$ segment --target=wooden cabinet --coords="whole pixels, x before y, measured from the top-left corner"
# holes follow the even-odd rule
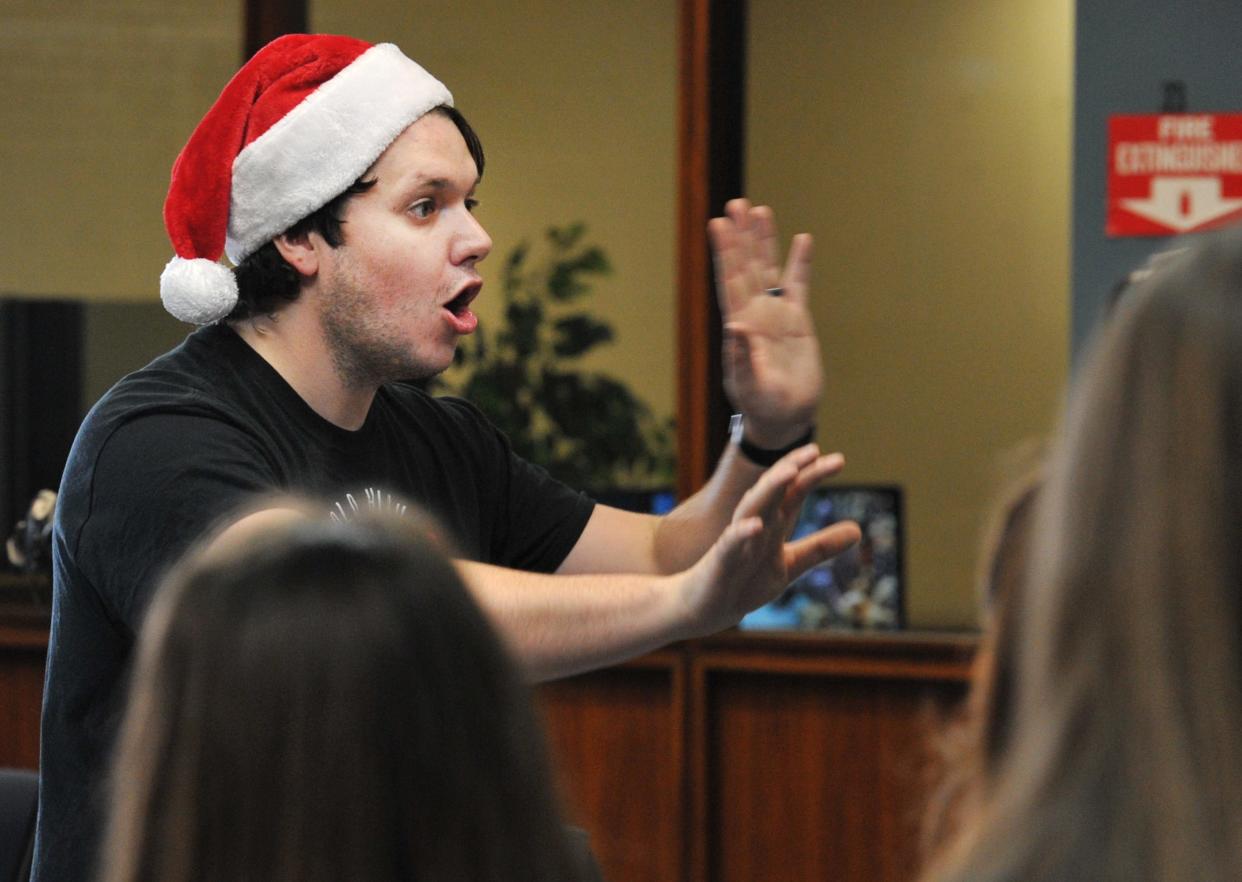
[[[911,880],[918,867],[918,829],[929,779],[929,758],[946,716],[965,694],[976,639],[970,635],[764,635],[732,633],[673,647],[628,664],[542,686],[538,692],[566,795],[577,822],[587,828],[608,881],[652,880],[694,882],[825,882]]]
[[[49,620],[47,613],[22,605],[0,605],[0,767],[36,769],[38,765],[40,716]]]

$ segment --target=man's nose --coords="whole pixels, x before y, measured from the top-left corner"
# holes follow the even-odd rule
[[[455,264],[476,263],[483,260],[490,252],[492,248],[492,240],[478,219],[472,214],[466,212],[463,228],[458,235],[454,244],[453,260]]]

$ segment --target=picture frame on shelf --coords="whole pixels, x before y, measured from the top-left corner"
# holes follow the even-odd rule
[[[822,630],[893,631],[905,628],[904,503],[902,487],[888,484],[827,485],[816,489],[807,497],[792,535],[795,539],[845,519],[859,523],[862,540],[850,549],[800,575],[778,598],[746,615],[738,626],[745,631],[817,631]]]

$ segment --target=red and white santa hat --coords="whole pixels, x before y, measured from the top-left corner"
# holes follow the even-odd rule
[[[373,45],[350,37],[326,35],[287,35],[272,41],[252,57],[231,80],[191,136],[175,162],[164,210],[165,224],[176,253],[161,275],[160,290],[163,306],[178,319],[201,325],[229,315],[239,295],[232,271],[218,262],[223,251],[234,265],[353,184],[409,125],[436,106],[453,104],[448,89],[392,44]]]

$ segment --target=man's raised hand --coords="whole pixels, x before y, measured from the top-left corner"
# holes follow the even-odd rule
[[[731,404],[745,415],[747,439],[764,448],[781,448],[803,435],[813,423],[823,382],[819,343],[807,305],[809,290],[812,244],[810,234],[795,235],[783,268],[780,264],[780,246],[773,214],[767,206],[752,206],[745,198],[727,202],[725,216],[713,219],[707,226],[715,260],[718,299],[724,323],[724,385]]]

